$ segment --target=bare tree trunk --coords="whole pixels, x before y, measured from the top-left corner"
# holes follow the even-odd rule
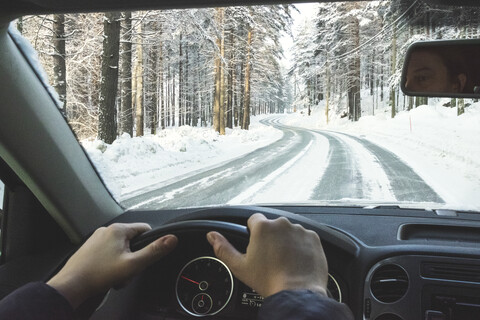
[[[327,52],[326,61],[326,68],[325,66],[326,72],[326,77],[325,96],[326,102],[325,106],[325,110],[326,122],[328,125],[329,121],[329,110],[330,90],[330,72],[329,67],[330,69],[329,63],[329,59],[328,54]]]
[[[151,75],[150,74],[149,92],[148,106],[149,114],[149,120],[150,130],[151,134],[156,134],[156,130],[158,125],[158,83],[157,60],[158,59],[157,52],[157,48],[155,45],[150,52],[150,68],[149,68]]]
[[[217,47],[221,52],[215,56],[215,88],[214,95],[213,118],[213,127],[216,132],[221,132],[221,110],[223,101],[222,100],[222,54],[221,50],[222,44],[222,40],[221,35],[217,35],[216,43]],[[216,8],[216,15],[217,23],[219,26],[223,24],[223,8]]]
[[[65,58],[66,54],[65,45],[65,18],[64,14],[54,14],[53,17],[53,44],[54,48],[53,63],[53,86],[58,94],[60,99],[63,103],[63,109],[66,115],[70,118],[75,115],[67,113],[66,86],[66,67]]]
[[[240,124],[239,124],[242,129],[243,129],[244,108],[245,96],[244,97],[245,91],[245,65],[243,59],[240,65],[240,85],[239,110],[239,114],[238,116]]]
[[[172,126],[175,126],[176,124],[176,114],[177,108],[175,96],[175,89],[176,91],[175,84],[175,72],[173,69],[172,74],[172,88],[171,95],[172,93],[171,99],[171,103],[172,107],[171,111],[172,115]]]
[[[23,35],[23,18],[21,15],[17,20],[17,29],[21,35],[22,33]]]
[[[136,117],[136,136],[144,136],[144,119],[143,96],[143,47],[141,37],[142,30],[141,29],[141,24],[140,22],[138,33],[139,36],[137,46],[137,60],[135,70],[136,86],[135,95]]]
[[[188,51],[189,53],[189,48],[190,47],[186,46],[185,51],[185,76],[184,85],[185,115],[185,122],[187,125],[191,125],[191,101],[189,83],[189,73],[190,69],[189,64],[189,58]]]
[[[465,99],[462,98],[458,99],[457,110],[457,114],[458,116],[464,113],[465,111],[465,105],[464,100]]]
[[[232,93],[233,97],[233,106],[232,104],[233,112],[233,123],[235,127],[237,127],[239,123],[238,96],[237,90],[238,84],[238,77],[237,75],[235,63],[233,64],[232,73],[232,83],[233,89]]]
[[[225,125],[229,128],[233,128],[233,83],[234,65],[234,61],[233,57],[234,51],[234,44],[233,29],[229,29],[229,48],[230,46],[229,55],[229,60],[228,73],[227,78],[228,76],[227,95],[227,103],[226,110],[227,108],[226,117],[227,120]]]
[[[165,99],[166,105],[166,127],[170,127],[171,123],[171,103],[170,105],[171,99],[171,94],[170,77],[171,79],[170,65],[168,57],[167,58],[167,79],[166,88],[167,90]]]
[[[192,100],[193,98],[192,107],[192,126],[197,127],[198,125],[199,116],[199,112],[201,112],[202,104],[201,97],[201,93],[199,89],[201,81],[200,76],[199,68],[198,67],[193,70],[193,87]],[[195,64],[198,65],[200,64],[199,59],[199,53],[197,49],[195,56]]]
[[[117,94],[118,84],[119,43],[120,41],[120,15],[117,11],[113,13],[105,13],[104,26],[103,54],[102,57],[102,76],[100,93],[99,114],[98,135],[99,139],[110,144],[116,139],[117,128],[116,127],[116,107],[115,103]]]
[[[180,33],[179,40],[179,82],[178,86],[179,90],[178,96],[179,102],[178,101],[179,107],[179,118],[178,122],[179,126],[181,126],[185,124],[184,113],[184,102],[185,104],[184,93],[183,72],[183,56],[182,37],[182,33]]]
[[[358,121],[361,115],[360,92],[360,58],[358,52],[355,52],[352,56],[350,61],[349,72],[351,75],[349,78],[350,83],[348,85],[348,96],[349,114],[349,118],[354,121]],[[359,23],[358,18],[351,17],[350,26],[350,31],[353,39],[352,45],[352,49],[359,48]]]
[[[131,136],[133,136],[133,121],[132,98],[132,45],[131,38],[132,30],[131,12],[122,13],[124,17],[123,28],[123,33],[121,45],[121,77],[122,81],[121,86],[120,132],[120,134],[127,133]]]
[[[225,60],[225,33],[222,27],[222,32],[220,52],[221,56],[220,73],[220,111],[219,115],[220,121],[220,132],[219,130],[220,135],[225,135],[225,109],[226,101],[225,70],[227,66],[224,62]],[[224,12],[222,9],[222,23],[224,19]]]
[[[248,130],[250,122],[250,84],[251,62],[251,54],[252,34],[253,32],[251,27],[249,27],[247,37],[247,49],[245,67],[245,76],[244,99],[244,107],[243,116],[242,129]]]
[[[396,26],[394,23],[393,27],[392,46],[391,68],[392,68],[391,74],[394,75],[396,70],[396,66],[397,46],[396,41],[397,43],[397,37]],[[392,87],[390,92],[391,112],[391,118],[394,118],[396,114],[396,105],[395,88]]]
[[[161,127],[162,131],[166,126],[166,115],[165,100],[164,83],[164,79],[163,58],[163,51],[162,44],[160,44],[159,47],[158,51],[159,57],[159,68],[158,72],[160,92],[160,107],[159,114]]]

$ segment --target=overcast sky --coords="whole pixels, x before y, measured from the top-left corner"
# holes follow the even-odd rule
[[[316,8],[318,5],[318,3],[299,3],[294,5],[298,8],[299,12],[295,11],[292,12],[293,22],[292,30],[294,38],[296,34],[297,27],[303,24],[305,20],[311,19],[317,11]],[[291,66],[291,49],[293,45],[293,40],[290,36],[286,35],[282,38],[281,42],[284,49],[285,59],[284,63],[287,69]]]

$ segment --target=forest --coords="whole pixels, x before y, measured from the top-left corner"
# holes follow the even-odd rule
[[[131,137],[152,134],[169,127],[185,125],[211,127],[220,134],[233,127],[249,128],[250,117],[259,114],[305,111],[309,116],[313,107],[323,102],[327,119],[333,114],[356,121],[362,116],[387,107],[392,118],[401,110],[408,110],[429,102],[426,97],[406,97],[401,93],[399,84],[404,55],[409,44],[417,40],[478,37],[480,33],[480,16],[476,10],[452,10],[432,8],[418,0],[318,3],[315,17],[292,30],[295,5],[284,5],[83,14],[63,14],[24,17],[16,21],[17,29],[32,43],[63,105],[62,112],[80,139],[96,137],[108,144],[127,132]],[[294,36],[293,63],[286,68],[281,38],[287,36]],[[460,115],[469,103],[461,99],[452,99],[446,106],[457,108]]]

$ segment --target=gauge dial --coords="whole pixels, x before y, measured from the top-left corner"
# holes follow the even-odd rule
[[[199,316],[213,315],[218,313],[227,305],[231,298],[233,291],[233,278],[231,273],[227,266],[218,259],[211,257],[199,257],[188,262],[181,270],[177,278],[175,287],[177,300],[184,311],[195,316]]]
[[[343,302],[342,296],[342,292],[338,283],[336,279],[330,274],[328,274],[328,278],[327,291],[328,296],[339,302]]]

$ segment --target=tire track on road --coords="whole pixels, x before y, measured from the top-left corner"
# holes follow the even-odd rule
[[[394,153],[371,142],[348,134],[340,133],[355,140],[361,144],[375,156],[376,156],[388,177],[397,201],[418,202],[423,202],[446,203],[420,176],[409,166]]]
[[[357,169],[354,158],[346,143],[334,136],[323,131],[315,130],[311,130],[322,135],[328,139],[330,148],[328,158],[328,164],[321,179],[313,191],[310,198],[312,200],[338,200],[346,198],[353,199],[359,199],[363,198],[363,178],[361,174]]]
[[[260,121],[264,124],[272,126],[284,132],[283,137],[270,145],[266,146],[233,160],[218,166],[185,178],[154,190],[123,200],[122,205],[130,209],[139,208],[146,209],[164,207],[172,207],[179,208],[189,206],[199,206],[221,204],[225,204],[238,195],[285,164],[293,157],[304,149],[314,138],[313,133],[303,130],[289,129],[279,124],[279,118],[270,118]]]
[[[319,130],[312,130],[325,136],[330,141],[331,154],[329,163],[322,178],[312,194],[312,199],[317,200],[336,200],[344,198],[352,198],[361,199],[362,193],[357,189],[362,189],[362,178],[357,176],[351,168],[354,155],[349,153],[349,149],[345,145],[341,138],[334,135],[341,135],[350,138],[357,142],[375,157],[387,176],[393,193],[397,201],[408,202],[425,202],[444,203],[444,201],[414,170],[399,158],[396,154],[369,141],[345,133]],[[347,185],[353,182],[352,186]]]

